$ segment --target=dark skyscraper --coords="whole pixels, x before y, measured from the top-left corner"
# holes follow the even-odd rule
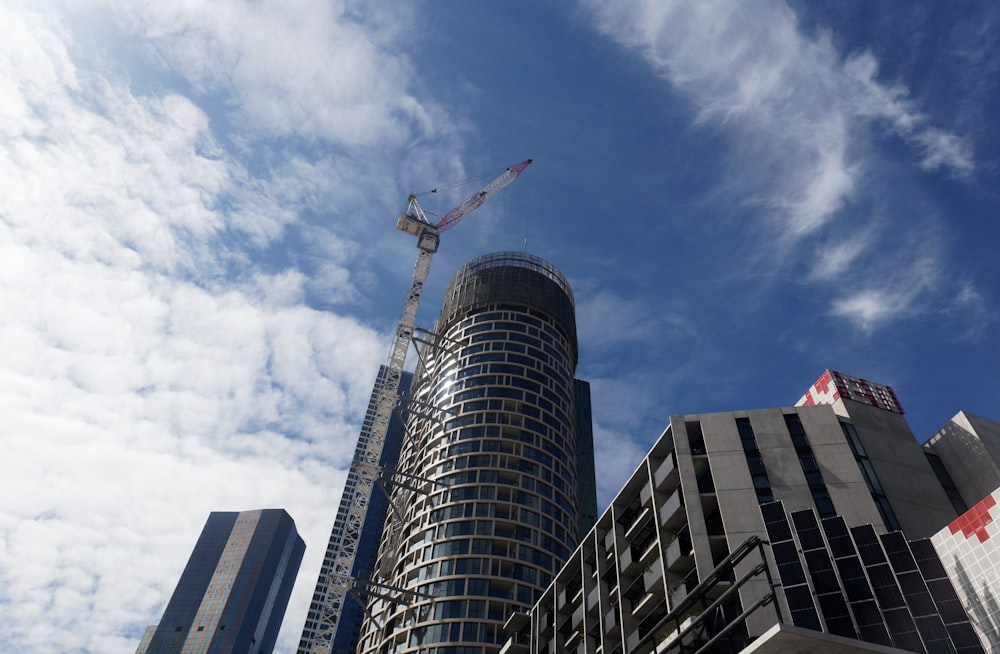
[[[331,566],[341,545],[350,507],[355,500],[355,479],[353,469],[348,478],[320,572],[298,649],[299,654],[308,654],[313,648],[322,605],[328,591],[326,580],[331,571]],[[364,581],[371,578],[388,506],[387,498],[384,492],[378,490],[372,494],[360,536],[352,574],[357,579]],[[331,649],[331,654],[346,654],[355,652],[364,612],[354,595],[347,595],[338,621]],[[387,429],[380,464],[383,468],[393,469],[397,466],[404,430],[398,415],[394,413]],[[375,419],[377,398],[385,379],[387,369],[383,364],[379,371],[359,437],[355,458],[359,456],[367,442]],[[402,372],[398,389],[401,395],[408,392],[413,373]]]
[[[269,653],[273,648],[305,547],[290,516],[282,509],[266,509],[257,511],[211,513],[159,624],[147,642],[145,638],[136,654],[229,654],[234,652]]]
[[[500,650],[502,624],[510,614],[529,608],[576,545],[582,523],[580,494],[593,513],[593,466],[579,463],[580,453],[592,457],[588,388],[574,381],[577,352],[574,301],[568,282],[551,264],[531,255],[507,252],[482,256],[460,269],[446,291],[444,305],[435,328],[436,345],[424,348],[414,379],[412,398],[422,409],[408,414],[408,438],[400,455],[400,470],[422,481],[394,490],[393,501],[401,516],[387,521],[378,564],[387,585],[412,593],[410,602],[398,603],[383,595],[369,606],[371,618],[365,620],[359,652],[405,652],[429,651],[492,654]]]
[[[590,385],[586,380],[574,379],[574,391],[576,419],[576,435],[577,492],[579,513],[578,522],[578,538],[582,538],[593,526],[597,520],[596,477],[594,454]]]

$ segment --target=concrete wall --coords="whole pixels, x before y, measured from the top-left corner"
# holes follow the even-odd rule
[[[929,537],[956,518],[957,514],[910,429],[903,415],[851,400],[838,399],[833,406],[836,412],[849,418],[854,425],[865,448],[872,465],[900,524],[901,529],[908,539]]]
[[[811,444],[825,483],[838,514],[842,516],[849,525],[872,524],[879,533],[883,532],[886,527],[873,499],[852,451],[846,440],[839,419],[831,406],[797,407],[798,412]],[[786,502],[787,511],[792,512],[799,509]]]
[[[836,509],[851,524],[872,523],[879,532],[885,532],[885,527],[840,426],[839,419],[830,405],[684,416],[685,421],[700,420],[715,486],[715,493],[725,529],[729,550],[733,551],[751,535],[767,538],[747,460],[735,420],[744,417],[749,419],[775,499],[783,501],[788,512],[815,508],[814,500],[784,418],[785,413],[798,413],[827,488]],[[766,582],[753,580],[740,591],[746,605],[767,593]],[[758,612],[747,622],[751,632],[756,633],[770,626],[773,616],[768,612]],[[749,559],[736,569],[738,574],[757,562]],[[699,559],[699,574],[706,570]],[[779,602],[784,608],[784,599],[779,593]]]
[[[939,456],[966,504],[971,507],[1000,486],[1000,422],[960,411],[925,444],[926,449]]]
[[[673,435],[681,488],[683,493],[688,526],[693,546],[697,572],[700,578],[713,570],[712,557],[708,539],[704,513],[702,509],[693,459],[687,429],[687,423],[698,421],[700,416],[671,417],[670,425]]]

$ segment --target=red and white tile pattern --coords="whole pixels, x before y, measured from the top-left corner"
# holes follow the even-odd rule
[[[841,373],[835,371],[827,370],[809,389],[797,402],[795,406],[829,405],[841,398],[854,400],[901,414],[904,412],[894,391],[891,387]]]
[[[994,648],[989,651],[1000,651],[1000,489],[997,489],[932,537],[932,542],[984,644],[988,643]]]

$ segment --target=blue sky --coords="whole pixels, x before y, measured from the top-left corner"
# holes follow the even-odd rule
[[[791,405],[827,367],[894,386],[920,441],[962,409],[998,419],[998,207],[998,5],[990,2],[471,2],[187,1],[150,4],[117,0],[70,2],[0,1],[0,264],[0,402],[4,451],[0,488],[0,649],[10,651],[133,652],[144,627],[158,618],[209,511],[285,507],[309,546],[279,643],[282,652],[293,652],[377,366],[384,361],[415,256],[412,238],[392,229],[408,193],[495,171],[530,157],[536,162],[508,189],[443,237],[418,322],[430,327],[449,278],[463,262],[489,251],[524,248],[561,268],[575,288],[581,344],[578,376],[591,380],[602,506],[666,425],[670,415]],[[422,198],[426,211],[441,215],[476,189],[475,184]]]

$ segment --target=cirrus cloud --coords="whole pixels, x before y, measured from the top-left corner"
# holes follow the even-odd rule
[[[801,29],[794,11],[782,0],[743,2],[712,0],[702,2],[627,0],[609,3],[583,0],[582,5],[597,30],[640,56],[656,74],[691,100],[696,124],[711,124],[733,136],[734,145],[724,189],[732,201],[757,208],[755,217],[763,225],[756,248],[765,252],[750,259],[758,267],[762,260],[800,266],[805,258],[816,262],[804,278],[832,296],[830,312],[867,330],[910,312],[925,294],[889,288],[866,288],[861,296],[836,299],[837,286],[874,277],[871,270],[847,267],[866,249],[879,248],[878,266],[910,271],[924,290],[940,285],[938,280],[928,279],[922,260],[941,256],[924,250],[918,258],[897,245],[897,238],[871,227],[882,218],[866,206],[885,193],[872,173],[881,164],[870,145],[872,134],[900,140],[911,148],[917,168],[963,178],[977,169],[971,147],[964,137],[931,124],[903,86],[879,79],[879,64],[872,52],[841,53],[828,33],[807,34]],[[935,227],[913,222],[911,231],[932,232]],[[930,240],[928,233],[912,240]],[[845,243],[859,236],[863,242]]]

